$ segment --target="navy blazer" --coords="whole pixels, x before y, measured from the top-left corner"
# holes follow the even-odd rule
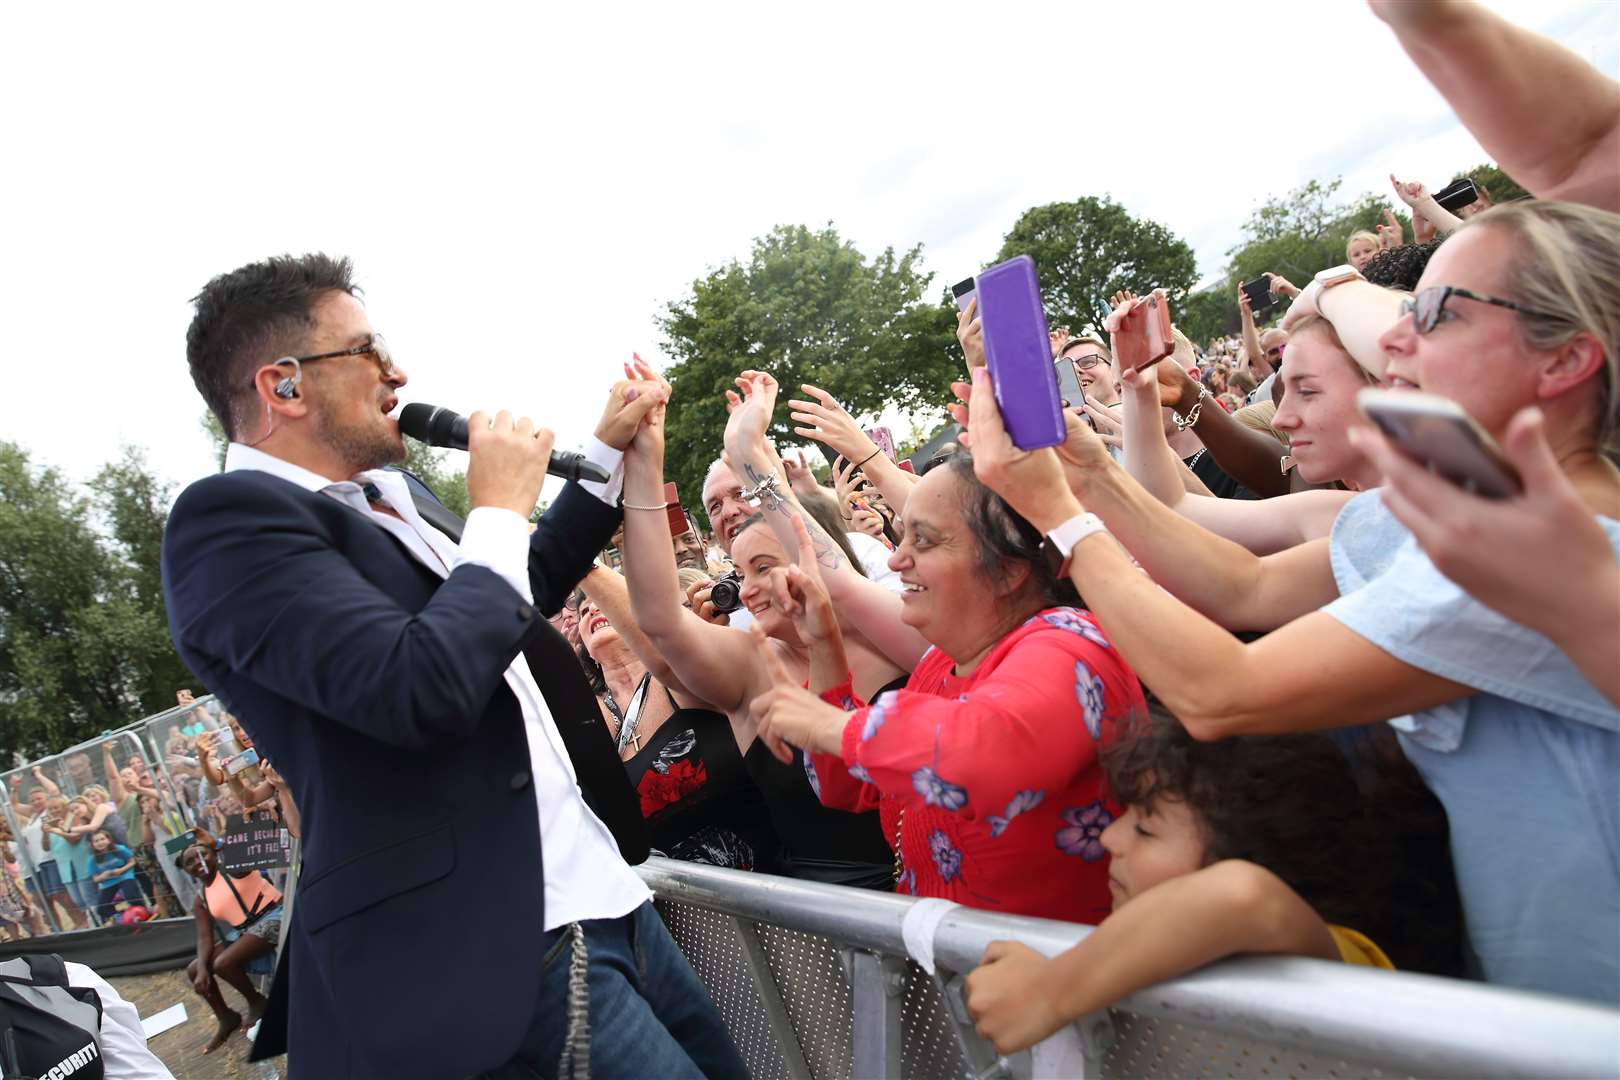
[[[543,896],[539,829],[521,709],[503,674],[531,636],[552,631],[542,614],[556,611],[615,529],[620,513],[574,483],[568,484],[530,538],[531,605],[486,566],[464,565],[440,579],[389,533],[339,501],[267,473],[242,469],[195,482],[176,500],[163,540],[162,569],[171,633],[182,659],[241,721],[287,782],[302,818],[303,863],[284,963],[290,1068],[310,1076],[449,1077],[487,1070],[511,1058],[534,1019],[540,985]],[[574,669],[533,671],[537,682],[584,678]]]

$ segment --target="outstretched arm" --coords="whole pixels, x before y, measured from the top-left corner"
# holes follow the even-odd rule
[[[1088,535],[1073,548],[1069,574],[1123,656],[1194,737],[1204,739],[1322,729],[1379,721],[1468,696],[1475,691],[1396,659],[1318,608],[1337,596],[1324,539],[1263,560],[1197,529],[1137,489],[1121,503],[1132,508],[1112,516],[1093,507],[1113,529],[1116,520],[1129,527],[1134,539],[1124,541],[1158,582],[1137,572],[1125,550],[1105,531]],[[987,379],[975,378],[969,422],[976,474],[1044,533],[1083,512],[1054,451],[1018,452],[1005,432]],[[1237,577],[1260,593],[1259,609],[1275,632],[1246,645],[1176,597],[1199,583],[1184,577],[1173,583],[1166,580],[1192,564],[1220,577],[1227,561],[1248,561],[1249,571]],[[1207,589],[1195,606],[1212,614],[1224,614],[1223,603],[1250,614],[1257,609],[1240,588],[1225,590],[1213,606]],[[1141,526],[1151,518],[1167,529],[1184,525],[1181,560],[1165,549],[1161,532]],[[1208,559],[1211,550],[1229,553],[1224,558]],[[1313,657],[1311,666],[1296,663],[1300,656]]]
[[[899,595],[866,578],[849,565],[839,548],[814,519],[805,513],[780,481],[774,489],[760,492],[759,510],[786,551],[793,553],[801,551],[794,523],[797,519],[809,537],[817,569],[842,618],[897,667],[911,671],[930,644],[901,620],[902,601]],[[725,437],[728,458],[744,486],[755,487],[774,473],[764,435],[776,399],[776,380],[767,374],[748,370],[737,381],[746,394],[735,398]]]
[[[1371,0],[1372,11],[1393,29],[1402,46],[1490,156],[1537,197],[1581,202],[1620,212],[1620,179],[1614,164],[1620,157],[1620,88],[1571,51],[1542,36],[1516,26],[1482,6],[1465,0]]]
[[[663,414],[658,408],[625,453],[625,577],[635,622],[684,687],[722,711],[734,712],[744,707],[753,694],[755,667],[748,637],[729,628],[707,623],[679,602],[680,591],[663,496]]]
[[[673,670],[636,622],[632,610],[629,588],[623,576],[612,570],[596,564],[581,582],[581,586],[590,600],[608,619],[630,650],[653,675],[658,682],[673,693],[696,703],[698,699],[689,693]]]
[[[1236,954],[1281,954],[1337,960],[1340,954],[1327,925],[1312,907],[1272,872],[1250,861],[1226,860],[1151,887],[1114,912],[1075,947],[1050,960],[1017,941],[994,941],[988,946],[982,964],[966,980],[967,1005],[980,1035],[991,1040],[999,1054],[1013,1053],[1041,1041],[1068,1023],[1109,1006],[1135,992]]]

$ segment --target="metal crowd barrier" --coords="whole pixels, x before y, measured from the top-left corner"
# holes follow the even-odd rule
[[[962,1006],[961,974],[971,971],[992,939],[1017,939],[1050,956],[1070,947],[1091,931],[1086,926],[956,907],[945,914],[932,935],[937,974],[930,976],[908,958],[901,927],[916,899],[654,858],[639,868],[671,932],[708,988],[754,1076],[760,1080],[898,1077],[917,1078],[1216,1076],[1271,1077],[1620,1077],[1620,1013],[1592,1004],[1466,982],[1299,958],[1248,958],[1224,962],[1131,996],[1106,1013],[1086,1018],[1026,1052],[1002,1060],[975,1034]]]
[[[0,934],[31,936],[69,932],[92,920],[70,888],[49,892],[40,859],[56,864],[68,854],[50,852],[27,803],[34,790],[69,799],[112,787],[109,772],[139,761],[158,784],[160,804],[151,851],[163,883],[174,898],[172,917],[190,918],[191,906],[198,892],[196,884],[177,864],[186,831],[199,824],[217,832],[224,817],[238,810],[231,793],[208,782],[199,765],[194,741],[200,733],[225,728],[224,715],[218,701],[209,695],[188,706],[172,708],[46,757],[0,773],[0,822],[9,838],[14,869],[0,865],[9,880],[0,882],[11,904],[0,902]],[[40,921],[9,919],[17,897],[25,893],[32,899]],[[153,905],[158,884],[148,873],[139,885],[149,908]],[[267,872],[277,887],[284,887],[285,871]],[[65,882],[66,868],[57,864],[50,869]],[[141,836],[129,836],[132,850],[143,842]]]

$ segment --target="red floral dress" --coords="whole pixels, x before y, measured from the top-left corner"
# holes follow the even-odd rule
[[[831,703],[854,711],[843,732],[842,755],[810,754],[806,766],[825,806],[855,811],[879,809],[885,837],[893,848],[898,834],[902,868],[896,890],[1012,913],[1096,924],[1112,909],[1100,832],[1113,821],[1097,756],[1107,728],[1146,705],[1137,678],[1086,611],[1054,607],[1038,614],[998,643],[970,677],[956,676],[952,660],[935,648],[926,653],[902,690],[881,694],[870,707],[857,700],[848,684],[821,695]]]

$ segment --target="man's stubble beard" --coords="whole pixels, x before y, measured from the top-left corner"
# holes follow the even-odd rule
[[[382,430],[364,429],[335,422],[327,410],[321,407],[316,414],[315,434],[317,438],[345,464],[350,475],[405,461],[406,455],[402,442],[395,442]]]

